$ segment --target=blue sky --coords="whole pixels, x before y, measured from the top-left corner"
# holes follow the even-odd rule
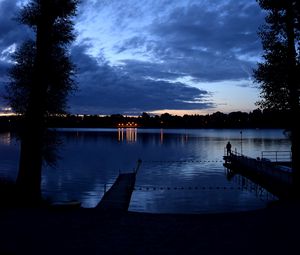
[[[261,43],[257,33],[258,29],[264,22],[264,16],[255,0],[111,0],[83,0],[78,9],[78,14],[75,19],[77,38],[71,48],[71,56],[78,69],[77,80],[79,90],[69,98],[69,109],[70,113],[103,114],[112,114],[116,113],[137,115],[144,111],[156,113],[169,112],[174,114],[195,113],[203,114],[215,112],[250,111],[256,108],[255,103],[259,98],[259,91],[251,78],[253,71],[262,54]],[[20,5],[27,1],[9,0],[0,0],[0,93],[3,93],[7,69],[11,66],[10,55],[22,41],[30,36],[30,31],[18,24],[12,19],[16,14]],[[0,99],[0,109],[5,107],[4,99]]]

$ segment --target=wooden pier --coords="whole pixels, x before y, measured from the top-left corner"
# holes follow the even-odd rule
[[[96,207],[96,209],[105,210],[123,211],[127,211],[129,207],[130,202],[132,193],[134,189],[136,179],[136,175],[140,166],[141,162],[139,159],[136,169],[133,172],[129,173],[123,173],[119,174],[116,180],[109,190],[105,193],[103,197]]]
[[[258,184],[279,198],[287,199],[291,197],[293,191],[292,187],[293,183],[292,169],[288,166],[290,162],[273,162],[270,160],[264,158],[260,158],[254,159],[238,153],[233,152],[229,155],[223,157],[225,161],[224,166],[234,172],[244,176],[254,182]]]

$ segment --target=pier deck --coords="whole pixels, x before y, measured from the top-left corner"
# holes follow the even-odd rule
[[[106,210],[110,210],[127,211],[128,209],[135,183],[136,178],[136,174],[135,172],[133,173],[129,173],[119,174],[115,182],[110,189],[106,192],[101,200],[96,207],[98,209]]]
[[[104,195],[101,200],[95,208],[98,209],[103,210],[126,211],[128,210],[131,198],[132,193],[134,189],[136,179],[136,175],[141,165],[142,161],[139,159],[137,163],[136,169],[132,171],[134,172],[128,173],[120,173],[117,178],[113,185],[111,187]]]
[[[251,158],[241,154],[236,153],[232,153],[229,155],[224,157],[225,163],[223,165],[234,172],[238,173],[258,184],[279,198],[287,198],[291,197],[293,181],[292,171],[290,167],[286,166],[288,164],[281,164],[278,162],[272,162],[268,160],[264,160]]]

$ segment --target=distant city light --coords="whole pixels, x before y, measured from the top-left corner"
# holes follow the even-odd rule
[[[118,127],[121,128],[134,128],[138,127],[138,124],[134,122],[129,122],[125,123],[118,123]]]

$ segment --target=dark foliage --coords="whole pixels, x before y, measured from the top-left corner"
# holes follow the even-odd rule
[[[300,185],[300,126],[299,121],[293,119],[300,115],[300,104],[299,100],[300,86],[300,0],[258,0],[261,7],[267,11],[266,21],[266,25],[261,29],[260,34],[262,40],[264,52],[264,63],[260,63],[258,67],[254,72],[254,77],[261,87],[261,93],[262,101],[258,103],[262,108],[271,108],[288,110],[292,119],[289,121],[292,123],[291,128],[292,158],[292,165],[295,185],[294,186],[299,193]]]
[[[26,41],[17,51],[14,56],[15,66],[9,71],[11,81],[7,88],[7,98],[11,106],[16,113],[27,114],[37,114],[37,112],[29,113],[30,110],[36,107],[43,108],[42,114],[61,113],[65,111],[67,103],[67,97],[70,92],[75,89],[74,74],[75,66],[70,62],[69,53],[66,48],[74,39],[72,16],[74,15],[78,1],[70,0],[61,1],[39,0],[34,0],[25,7],[21,12],[19,18],[20,22],[29,26],[36,32],[36,41]]]
[[[34,40],[25,42],[17,51],[14,56],[15,64],[10,71],[10,82],[7,88],[7,99],[14,112],[22,114],[22,126],[20,134],[21,142],[20,159],[18,176],[16,182],[19,200],[33,205],[41,202],[41,174],[43,162],[46,162],[51,165],[55,164],[57,158],[55,153],[57,142],[54,136],[50,135],[46,128],[45,123],[47,117],[51,114],[63,113],[66,108],[68,95],[75,87],[75,83],[73,77],[75,68],[70,60],[69,53],[67,49],[69,45],[75,38],[72,18],[75,14],[78,0],[32,0],[23,8],[19,14],[19,19],[20,23],[27,25],[34,31],[35,36]]]
[[[257,103],[263,109],[269,108],[270,109],[287,110],[292,108],[291,94],[291,86],[295,87],[295,90],[298,95],[298,104],[299,102],[300,75],[295,75],[300,73],[300,46],[299,42],[300,36],[300,5],[299,1],[293,0],[257,0],[262,8],[267,11],[266,24],[260,28],[259,34],[261,38],[264,51],[264,62],[258,64],[258,68],[254,72],[254,77],[261,89],[261,96],[262,100]],[[291,49],[289,33],[292,33],[292,45],[293,49]]]

